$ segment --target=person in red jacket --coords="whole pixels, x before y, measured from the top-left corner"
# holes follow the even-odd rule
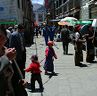
[[[31,90],[34,91],[35,91],[35,81],[38,81],[40,89],[40,91],[43,91],[44,87],[43,89],[42,77],[41,79],[41,73],[42,71],[40,69],[40,62],[39,64],[37,55],[32,55],[31,60],[32,62],[29,66],[29,67],[24,70],[27,72],[31,72],[32,73],[31,76]]]

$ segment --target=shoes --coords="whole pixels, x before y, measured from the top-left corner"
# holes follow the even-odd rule
[[[83,64],[81,63],[77,64],[74,65],[76,66],[81,66]]]
[[[48,73],[49,72],[45,71],[45,75],[48,75]]]
[[[65,54],[68,55],[68,53]]]
[[[63,52],[64,55],[67,53]]]
[[[54,72],[52,72],[52,75],[56,75],[56,73]]]
[[[31,89],[31,92],[36,92],[36,90],[35,89]]]
[[[87,65],[85,64],[80,63],[75,65],[76,66],[83,67],[87,67]]]
[[[95,63],[95,61],[86,61],[89,63]]]
[[[41,88],[39,89],[41,93],[42,92],[44,91],[44,88]]]

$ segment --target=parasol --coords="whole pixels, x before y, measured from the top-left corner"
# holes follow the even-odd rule
[[[77,19],[73,17],[66,17],[60,20],[63,21],[69,21],[67,22],[73,21],[77,21]]]
[[[58,22],[59,25],[69,25],[69,23],[64,21],[65,22]]]
[[[61,20],[59,19],[53,19],[48,21],[52,22],[57,22]]]
[[[61,18],[60,22],[70,22],[68,23],[72,25],[72,26],[76,25],[77,19],[73,17],[66,17],[62,19]]]

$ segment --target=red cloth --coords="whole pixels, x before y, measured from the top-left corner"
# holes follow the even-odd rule
[[[41,73],[42,71],[40,69],[40,64],[37,62],[32,62],[29,66],[29,67],[25,69],[26,72],[37,73]]]
[[[48,56],[49,48],[47,47],[45,51],[45,56]]]
[[[55,53],[54,49],[52,48],[47,47],[45,51],[45,56],[47,57],[49,54],[50,51],[50,56],[54,56],[55,58],[56,59],[57,59],[57,55]]]
[[[78,32],[80,31],[81,27],[81,25],[76,25],[76,27],[75,27]]]

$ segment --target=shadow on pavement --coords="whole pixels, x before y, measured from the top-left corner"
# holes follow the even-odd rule
[[[90,61],[92,62],[87,62],[90,63],[97,63],[97,61]]]
[[[86,65],[90,66],[94,64],[97,64],[97,61],[91,61],[93,62],[88,62],[88,64]]]
[[[75,55],[71,53],[66,54],[64,53],[63,53],[63,55]]]
[[[50,79],[52,76],[58,76],[59,73],[52,73],[54,74],[50,73],[46,73],[45,75],[48,75]]]
[[[82,64],[78,67],[88,67],[86,64]]]
[[[42,93],[44,91],[38,88],[37,87],[34,91],[30,91],[28,92],[35,93]]]
[[[69,53],[66,55],[73,55],[75,54]]]

